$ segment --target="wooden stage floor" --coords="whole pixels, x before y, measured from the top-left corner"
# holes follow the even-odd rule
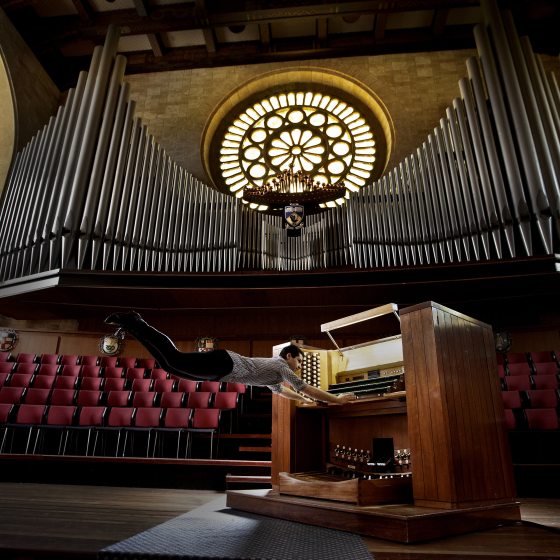
[[[36,558],[93,559],[102,548],[131,536],[222,497],[225,505],[225,493],[211,490],[197,490],[19,483],[0,483],[0,558],[7,560],[31,560]],[[377,560],[450,560],[473,557],[478,560],[515,559],[522,560],[560,558],[560,500],[521,499],[522,523],[490,530],[418,544],[402,544],[370,538],[364,539],[373,558]]]

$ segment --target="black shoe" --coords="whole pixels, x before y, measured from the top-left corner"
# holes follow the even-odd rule
[[[127,312],[119,312],[113,313],[106,318],[104,322],[107,324],[117,325],[127,331],[127,326],[130,326],[131,324],[135,324],[142,320],[140,314],[134,311]]]

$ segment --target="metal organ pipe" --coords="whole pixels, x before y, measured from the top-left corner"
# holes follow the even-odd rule
[[[505,224],[501,223],[496,208],[492,192],[491,182],[487,166],[485,154],[473,96],[469,81],[463,78],[459,83],[460,90],[466,115],[461,121],[468,130],[468,134],[470,142],[467,139],[467,131],[464,132],[464,144],[470,150],[471,146],[474,153],[470,155],[473,167],[470,171],[470,175],[474,180],[478,182],[484,197],[484,205],[488,219],[487,226],[491,234],[494,248],[499,259],[502,258],[502,254],[500,230]],[[487,253],[487,258],[491,257]]]
[[[546,96],[541,84],[539,69],[531,56],[532,50],[529,44],[524,51],[517,35],[510,12],[506,11],[502,14],[504,29],[508,37],[510,49],[517,73],[529,124],[531,129],[535,152],[538,157],[537,162],[543,178],[543,190],[548,199],[543,202],[543,211],[550,206],[556,227],[560,227],[559,216],[559,203],[560,189],[558,175],[560,171],[558,152],[558,136],[555,131]],[[536,197],[541,198],[539,193]],[[552,247],[552,239],[550,241]]]
[[[498,139],[497,145],[499,146],[504,163],[508,186],[513,200],[513,210],[519,224],[519,231],[525,253],[529,255],[533,255],[530,224],[531,214],[523,190],[522,180],[506,110],[503,98],[504,94],[501,87],[495,61],[490,47],[490,43],[485,29],[477,25],[474,30],[475,39],[480,58],[496,128]]]
[[[114,138],[120,136],[120,127],[122,123],[123,109],[127,98],[119,95],[120,85],[124,76],[126,60],[123,56],[117,56],[113,68],[109,85],[107,91],[100,128],[97,138],[89,180],[85,194],[85,200],[79,230],[79,236],[77,268],[82,268],[85,257],[85,252],[88,246],[94,226],[98,207],[99,209],[103,177],[108,172],[113,172],[116,153]],[[118,108],[119,110],[118,118],[114,118]],[[123,88],[123,93],[126,93],[127,88]],[[108,152],[111,147],[112,153]]]
[[[496,3],[492,0],[485,0],[482,4],[483,11],[489,24],[506,94],[505,98],[509,106],[513,132],[519,149],[519,157],[521,161],[526,179],[526,187],[531,203],[534,218],[545,252],[550,253],[552,249],[552,234],[550,225],[549,207],[542,172],[538,164],[539,157],[528,115],[528,106],[523,97],[519,77],[514,64],[511,50],[508,46],[508,42],[504,28]]]
[[[62,266],[67,266],[77,230],[87,186],[87,176],[91,171],[94,152],[99,140],[98,134],[101,122],[103,107],[107,93],[109,74],[116,54],[120,32],[118,27],[111,25],[108,30],[101,56],[98,70],[92,84],[91,96],[87,107],[83,107],[85,122],[75,169],[69,195],[68,205],[65,214],[63,225],[62,254]]]
[[[50,256],[50,266],[54,267],[60,263],[59,256],[62,232],[66,214],[70,207],[71,201],[76,202],[71,196],[72,188],[75,183],[75,177],[82,144],[85,134],[85,129],[96,77],[102,55],[102,47],[95,47],[89,70],[87,75],[83,92],[80,98],[76,97],[76,114],[72,129],[70,131],[70,143],[68,147],[68,157],[63,172],[59,195],[56,202],[56,208],[53,218],[50,234],[51,241]]]
[[[115,132],[111,140],[111,145],[109,149],[109,158],[103,180],[98,208],[92,236],[92,249],[91,268],[95,269],[103,246],[101,269],[106,269],[108,265],[108,254],[111,247],[117,220],[117,211],[120,204],[127,161],[130,155],[129,150],[133,130],[135,102],[129,101],[123,106],[123,101],[128,98],[129,84],[123,84],[120,95],[115,121]],[[119,138],[118,132],[119,128],[121,133]]]
[[[509,204],[500,164],[494,135],[487,106],[487,100],[484,93],[483,80],[477,59],[472,57],[467,60],[467,68],[476,107],[476,111],[480,125],[481,145],[479,149],[483,147],[483,154],[480,152],[480,162],[484,153],[488,160],[488,165],[491,178],[492,191],[495,196],[498,216],[504,230],[510,256],[515,256],[515,246],[513,226],[514,220],[522,233],[526,228],[521,227],[522,218],[516,205],[512,214]],[[462,90],[464,100],[468,100],[469,89],[465,85]],[[474,146],[476,152],[478,143],[475,138]],[[471,124],[477,120],[473,117]],[[467,109],[470,104],[466,102]],[[527,239],[523,234],[522,238]],[[529,247],[525,246],[528,252]],[[484,176],[482,171],[480,176]],[[472,126],[473,130],[477,127]]]

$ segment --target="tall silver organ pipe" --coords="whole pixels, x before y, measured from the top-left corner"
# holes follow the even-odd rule
[[[138,117],[125,80],[125,58],[117,53],[119,30],[110,26],[104,46],[95,48],[88,72],[82,72],[58,111],[15,156],[0,205],[0,282],[62,267],[89,270],[197,273],[245,270],[301,271],[326,268],[366,268],[405,267],[503,258],[560,251],[560,92],[556,75],[544,71],[527,38],[517,38],[510,13],[498,11],[495,0],[483,0],[485,22],[473,29],[478,56],[466,59],[466,76],[459,81],[457,96],[451,100],[436,124],[419,146],[377,180],[320,213],[309,215],[299,237],[287,237],[281,216],[259,213],[238,199],[211,188],[173,161]]]

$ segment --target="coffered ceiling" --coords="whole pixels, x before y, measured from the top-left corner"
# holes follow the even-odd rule
[[[128,57],[127,72],[131,74],[169,70],[200,68],[277,61],[465,48],[473,47],[472,27],[482,19],[479,0],[372,0],[331,2],[323,0],[198,0],[187,2],[180,0],[0,0],[0,5],[60,89],[64,90],[75,85],[79,71],[88,68],[94,46],[102,44],[109,24],[121,26],[120,51]],[[560,3],[554,0],[503,0],[500,5],[511,10],[520,30],[531,37],[535,51],[558,55],[559,45],[557,31],[560,27]]]

